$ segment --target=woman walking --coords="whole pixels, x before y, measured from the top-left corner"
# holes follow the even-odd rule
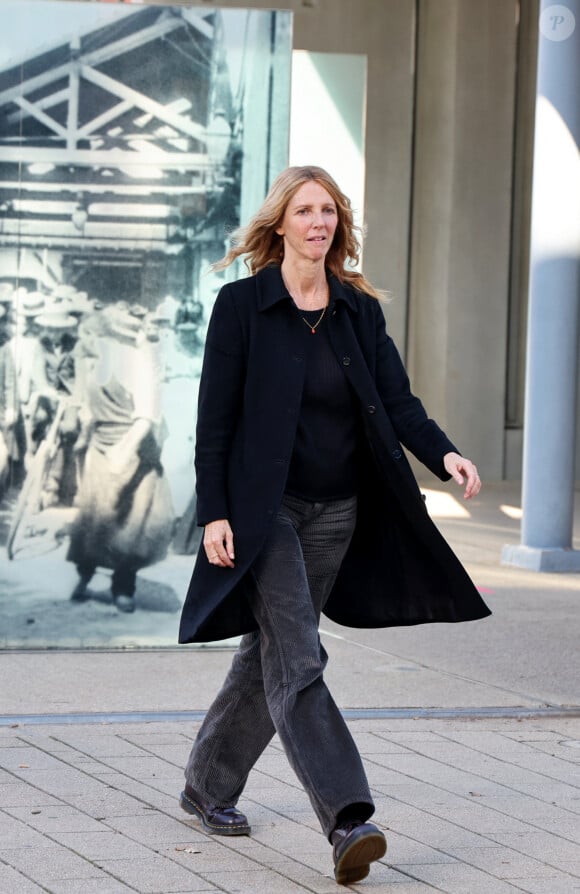
[[[401,444],[444,481],[453,476],[468,499],[478,494],[481,484],[474,464],[462,457],[412,393],[403,364],[386,330],[378,293],[362,274],[352,270],[360,252],[349,200],[323,168],[295,166],[280,174],[250,225],[238,231],[221,267],[244,255],[252,276],[224,285],[217,298],[208,330],[199,397],[196,455],[198,520],[206,529],[182,613],[179,642],[199,642],[243,635],[226,680],[206,716],[189,757],[181,806],[200,818],[206,830],[223,835],[250,834],[249,820],[236,808],[250,771],[276,731],[332,847],[336,882],[349,885],[366,877],[371,862],[385,855],[385,835],[370,820],[375,808],[358,750],[322,676],[328,658],[317,634],[320,613],[345,626],[368,627],[479,619],[490,613],[459,562],[431,522]]]

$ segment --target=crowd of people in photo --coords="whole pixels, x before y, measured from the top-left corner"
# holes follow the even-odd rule
[[[183,378],[188,379],[187,396],[192,394],[191,379],[200,374],[204,311],[200,302],[168,296],[151,308],[124,300],[98,301],[71,285],[58,285],[50,291],[32,291],[3,282],[0,286],[0,498],[9,523],[6,538],[9,557],[16,555],[18,540],[36,529],[22,522],[53,510],[66,510],[67,560],[75,564],[79,579],[70,596],[74,603],[90,599],[89,582],[99,567],[111,571],[111,598],[120,612],[134,611],[137,571],[164,558],[176,531],[176,520],[195,513],[194,478],[191,473],[196,402],[183,399]],[[180,429],[170,443],[167,435],[175,425]]]

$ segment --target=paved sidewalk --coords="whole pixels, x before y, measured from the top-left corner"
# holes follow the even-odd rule
[[[351,631],[324,621],[321,633],[330,656],[327,678],[363,754],[377,805],[376,822],[385,829],[389,843],[387,855],[354,890],[382,894],[418,894],[432,890],[452,894],[572,894],[580,891],[580,575],[540,575],[499,565],[502,543],[517,542],[517,490],[511,485],[494,485],[462,516],[462,505],[444,495],[430,495],[438,521],[494,611],[492,617],[476,624],[436,625],[386,631]],[[178,806],[182,770],[200,719],[231,661],[231,649],[179,649],[126,651],[5,651],[0,659],[0,894],[179,894],[220,891],[230,894],[331,894],[345,889],[334,884],[330,849],[276,739],[252,773],[241,806],[253,822],[252,838],[224,839],[209,836]]]
[[[0,893],[5,894],[120,894],[124,892],[227,892],[243,894],[332,894],[343,889],[333,881],[330,847],[319,831],[308,802],[276,741],[269,747],[252,775],[242,804],[253,824],[252,838],[221,839],[203,834],[197,821],[183,813],[177,803],[184,763],[197,725],[185,723],[26,726],[0,729]],[[507,894],[511,892],[570,894],[580,889],[580,718],[544,720],[379,720],[351,722],[351,728],[365,758],[377,806],[376,821],[385,829],[390,845],[386,856],[354,890],[403,894],[437,891],[459,894]]]

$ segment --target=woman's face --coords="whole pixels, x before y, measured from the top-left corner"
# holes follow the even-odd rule
[[[284,261],[306,260],[317,261],[323,260],[330,249],[338,223],[338,217],[336,203],[328,191],[318,181],[308,181],[300,187],[288,203],[280,225],[276,231],[284,239]]]

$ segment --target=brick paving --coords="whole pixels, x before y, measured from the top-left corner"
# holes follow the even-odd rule
[[[293,776],[277,739],[267,749],[251,776],[242,804],[254,827],[251,838],[222,839],[202,833],[198,822],[181,811],[177,799],[182,783],[182,769],[198,724],[185,722],[18,725],[0,728],[0,894],[87,894],[223,892],[230,894],[332,894],[345,889],[334,882],[330,847],[321,834],[305,794]],[[580,717],[542,717],[531,719],[376,719],[349,722],[363,754],[377,806],[376,819],[390,842],[387,854],[353,890],[402,894],[437,891],[453,894],[505,894],[524,891],[533,894],[570,894],[580,890]]]

